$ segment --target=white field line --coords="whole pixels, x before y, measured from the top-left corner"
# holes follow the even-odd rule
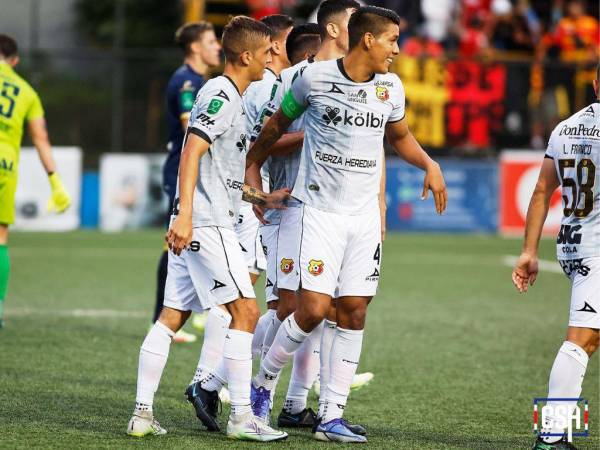
[[[21,307],[11,308],[7,307],[6,310],[7,315],[14,316],[32,316],[36,315],[82,318],[112,318],[121,319],[141,318],[148,317],[148,311],[125,310],[107,309],[79,309],[65,310],[43,309]]]
[[[557,261],[543,260],[538,260],[539,270],[559,274],[564,274],[563,270]],[[518,257],[510,255],[505,255],[502,260],[504,265],[510,267],[514,267],[518,259]]]

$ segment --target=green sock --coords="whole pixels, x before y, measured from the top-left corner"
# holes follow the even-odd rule
[[[10,272],[10,261],[8,249],[7,245],[0,245],[0,304],[5,299],[7,291]]]

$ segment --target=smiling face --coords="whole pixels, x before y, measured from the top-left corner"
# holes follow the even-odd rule
[[[380,74],[387,73],[394,59],[399,53],[399,47],[397,41],[399,37],[399,26],[390,22],[383,32],[376,36],[374,36],[370,33],[365,34],[365,42],[371,61],[373,71]]]
[[[193,44],[192,49],[200,54],[201,58],[208,66],[213,67],[220,65],[220,54],[221,46],[213,30],[208,30],[203,33],[198,41]]]

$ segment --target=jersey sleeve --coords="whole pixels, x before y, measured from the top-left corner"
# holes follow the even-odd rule
[[[196,95],[198,91],[203,83],[203,80],[199,83],[195,83],[191,80],[185,80],[181,85],[178,90],[178,104],[180,117],[184,118],[188,116],[194,105]]]
[[[387,122],[397,122],[403,120],[405,116],[405,93],[403,85],[399,78],[395,77],[393,89],[395,90],[393,97],[393,108],[389,118]],[[387,89],[383,86],[381,87],[376,87],[376,89]],[[381,95],[385,95],[385,93],[381,93],[377,92],[378,96]]]
[[[229,96],[222,90],[218,88],[199,92],[196,104],[192,110],[188,130],[189,133],[195,134],[211,144],[221,135],[231,127],[237,106],[229,100]]]
[[[250,137],[250,142],[254,142],[257,138],[267,120],[276,112],[278,108],[272,101],[267,102],[260,108],[258,116],[251,130]]]
[[[303,67],[294,76],[289,90],[284,94],[281,106],[283,113],[290,119],[295,119],[302,115],[306,109],[309,103],[308,99],[310,94],[311,82],[311,72],[310,67]]]
[[[27,112],[26,119],[28,121],[30,121],[44,117],[44,112],[42,104],[40,99],[36,92],[32,90],[32,99],[31,104]]]

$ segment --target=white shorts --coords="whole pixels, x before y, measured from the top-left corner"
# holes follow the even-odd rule
[[[367,213],[352,216],[322,211],[311,207],[305,204],[303,210],[300,250],[300,279],[302,288],[336,297],[351,296],[375,296],[378,286],[382,253],[380,216],[378,207],[371,208]]]
[[[571,301],[570,309],[569,326],[600,329],[600,257],[569,260],[558,260],[564,271],[572,282]]]
[[[301,204],[297,206],[291,206],[281,211],[281,216],[277,244],[276,271],[276,284],[279,289],[285,289],[295,291],[299,289],[300,283],[299,260],[303,210],[304,206]]]
[[[259,227],[260,223],[256,217],[252,209],[252,205],[243,200],[238,215],[238,222],[236,225],[236,232],[238,236],[239,242],[246,261],[248,272],[258,274],[266,269],[266,256],[260,238]]]
[[[276,280],[278,267],[277,260],[277,243],[279,231],[279,224],[273,224],[269,225],[263,225],[259,229],[263,246],[266,251],[266,271],[265,292],[266,302],[274,301],[279,299]]]
[[[231,302],[241,297],[248,298],[255,298],[255,296],[245,261],[236,234],[233,230],[212,226],[193,229],[192,244],[178,256],[169,251],[168,262],[168,273],[165,287],[164,306],[183,311],[192,311],[201,312],[215,306]]]

